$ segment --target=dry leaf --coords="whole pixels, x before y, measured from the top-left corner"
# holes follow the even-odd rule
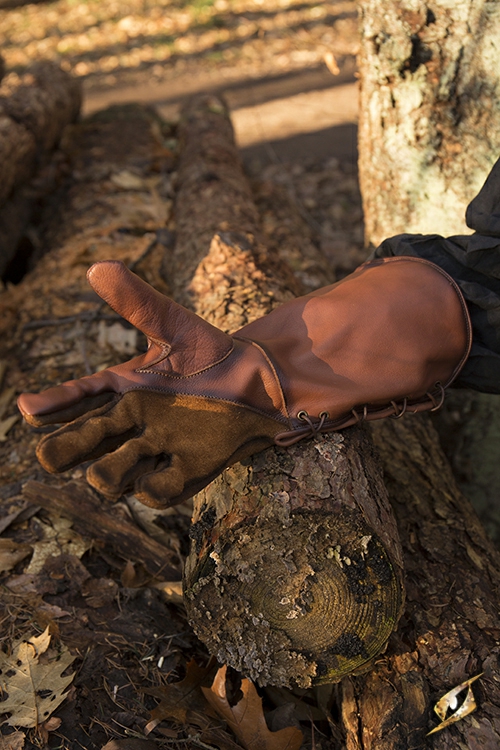
[[[11,656],[0,654],[0,690],[8,696],[0,705],[1,715],[9,713],[10,717],[4,719],[2,723],[19,727],[34,727],[46,722],[66,697],[65,690],[74,677],[74,673],[63,677],[62,674],[75,659],[64,646],[52,657],[46,654],[51,638],[48,627],[44,633],[27,641],[19,641],[14,645]]]
[[[267,726],[262,707],[262,702],[252,682],[246,678],[242,680],[241,687],[243,697],[235,706],[231,707],[226,694],[226,675],[227,667],[225,666],[218,670],[211,688],[202,688],[203,693],[210,704],[227,723],[243,745],[248,750],[299,750],[302,744],[303,738],[302,732],[294,727],[288,727],[272,733]]]
[[[0,750],[23,750],[25,742],[25,734],[19,731],[15,731],[8,735],[4,736],[0,736]]]
[[[27,511],[30,513],[35,514],[37,510],[35,506],[30,506],[25,500],[21,505],[10,513],[4,516],[0,520],[0,535],[21,516]],[[26,518],[22,519],[26,521]]]
[[[471,686],[472,683],[482,676],[483,672],[465,681],[445,694],[437,703],[434,708],[435,712],[441,720],[440,724],[428,733],[428,735],[434,734],[464,718],[476,710],[477,707]],[[459,694],[468,688],[467,695],[462,705],[456,710]],[[449,710],[454,711],[452,715],[447,718],[446,717]]]
[[[109,346],[117,352],[121,354],[125,354],[132,355],[137,353],[137,330],[132,328],[126,328],[118,322],[108,326],[104,321],[99,321],[97,343],[100,348],[106,348]]]
[[[61,726],[62,720],[58,717],[52,717],[45,721],[37,727],[37,734],[39,739],[41,739],[44,744],[47,745],[50,733],[50,732],[55,731]]]
[[[62,554],[67,554],[74,555],[79,558],[91,547],[90,542],[86,541],[76,532],[71,527],[73,521],[59,516],[51,516],[52,525],[43,523],[39,520],[38,524],[43,534],[43,539],[33,544],[33,556],[25,571],[26,574],[38,574],[42,569],[47,559],[52,556],[56,557]]]
[[[183,589],[181,581],[158,581],[150,584],[151,587],[160,591],[166,600],[176,604],[183,604]]]
[[[113,184],[123,190],[148,190],[148,182],[142,177],[128,170],[123,170],[119,172],[112,174],[110,178]]]
[[[107,578],[89,578],[82,583],[81,592],[85,599],[87,605],[92,608],[97,609],[111,603],[118,596],[118,585],[114,580]]]
[[[126,504],[135,522],[154,539],[164,545],[169,549],[173,549],[180,558],[181,554],[179,536],[173,532],[166,529],[155,522],[156,518],[172,515],[176,515],[183,510],[182,507],[176,506],[175,508],[159,509],[153,508],[146,506],[132,495],[126,496]],[[187,514],[191,519],[192,511],[192,506]]]
[[[199,667],[193,659],[188,665],[185,678],[179,682],[148,690],[147,693],[162,700],[153,710],[151,714],[152,721],[173,720],[182,724],[193,718],[193,714],[206,714],[207,707],[201,691],[203,683],[210,684],[215,668],[212,659],[205,668]]]
[[[13,540],[8,538],[0,539],[0,573],[10,570],[19,562],[30,554],[34,550],[30,545],[22,543],[17,543]]]

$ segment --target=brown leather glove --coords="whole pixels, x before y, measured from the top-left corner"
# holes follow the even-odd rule
[[[40,441],[36,455],[49,472],[62,472],[84,462],[93,461],[86,472],[89,483],[107,497],[116,498],[132,487],[137,497],[149,506],[164,507],[180,502],[206,486],[223,468],[274,443],[285,446],[320,432],[340,429],[356,422],[440,407],[445,389],[457,375],[469,354],[471,341],[470,324],[465,304],[456,283],[435,265],[418,259],[401,257],[368,262],[340,282],[286,304],[229,336],[150,287],[118,261],[95,263],[88,272],[89,283],[109,305],[148,337],[148,351],[124,364],[49,389],[39,394],[21,394],[18,403],[25,420],[34,426],[68,423]]]

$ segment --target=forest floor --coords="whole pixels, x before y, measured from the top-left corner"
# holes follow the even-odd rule
[[[4,314],[0,335],[10,363],[3,385],[11,400],[4,411],[7,419],[16,415],[12,393],[80,375],[124,357],[132,344],[128,330],[112,341],[102,320],[81,326],[77,317],[95,309],[96,301],[82,279],[96,249],[139,265],[135,269],[163,291],[158,271],[161,243],[142,260],[151,233],[164,226],[175,230],[173,178],[178,150],[175,125],[184,99],[200,91],[223,93],[230,105],[234,126],[259,211],[267,245],[286,258],[306,288],[314,289],[352,271],[366,256],[356,161],[357,90],[355,60],[358,44],[355,0],[193,0],[57,0],[5,8],[12,0],[0,0],[0,44],[8,69],[15,71],[38,59],[52,59],[83,80],[85,116],[128,101],[154,106],[165,120],[161,135],[168,168],[165,175],[138,174],[136,161],[127,162],[127,148],[134,152],[135,140],[121,142],[120,166],[109,170],[97,201],[81,198],[81,239],[65,248],[64,256],[48,254],[37,272],[3,294]],[[111,511],[164,546],[166,557],[179,574],[167,580],[117,544],[86,535],[84,521],[77,527],[22,493],[22,483],[28,478],[47,483],[47,476],[35,465],[34,448],[39,437],[17,421],[0,444],[0,639],[4,653],[10,653],[18,639],[40,637],[49,626],[59,658],[70,649],[75,674],[65,702],[37,729],[1,726],[0,750],[43,748],[99,750],[109,741],[120,740],[107,750],[141,750],[195,748],[234,750],[242,746],[220,722],[212,718],[200,688],[211,683],[215,669],[187,623],[179,587],[181,563],[188,547],[190,504],[158,515],[144,513],[130,497]],[[334,718],[326,711],[336,686],[317,691],[263,691],[266,720],[274,730],[293,723],[302,727],[305,748],[339,750],[342,746]],[[74,188],[104,174],[113,144],[98,125],[87,130],[93,165],[82,162],[74,174]],[[50,203],[39,227],[32,228],[43,251],[54,244],[54,202]],[[104,214],[108,203],[124,227],[107,236],[102,227],[89,239],[96,213]],[[16,356],[9,344],[9,325],[19,331],[20,350],[34,365],[12,364]],[[34,318],[72,317],[63,327],[29,328]],[[81,470],[74,471],[69,479],[83,485]],[[80,157],[61,151],[62,163]],[[55,488],[76,492],[73,486],[51,483]],[[52,277],[55,290],[49,300],[47,284]],[[271,739],[265,750],[279,749]],[[261,720],[254,710],[252,723]]]

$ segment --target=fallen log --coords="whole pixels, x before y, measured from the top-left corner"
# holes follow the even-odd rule
[[[245,464],[233,466],[195,498],[191,552],[185,570],[186,605],[195,630],[217,656],[262,683],[294,685],[337,680],[366,660],[349,620],[350,608],[364,586],[365,607],[368,579],[379,595],[381,579],[391,571],[392,605],[382,602],[388,632],[398,616],[399,539],[386,500],[381,470],[398,523],[406,570],[407,603],[398,630],[391,636],[386,654],[364,664],[370,672],[344,678],[336,707],[348,750],[431,747],[424,735],[438,723],[432,719],[432,705],[444,692],[483,671],[485,675],[473,689],[481,699],[481,713],[454,726],[432,739],[432,747],[498,747],[497,722],[500,705],[499,628],[498,619],[500,559],[467,500],[459,492],[428,417],[413,416],[397,422],[386,420],[371,427],[382,465],[367,433],[354,428],[286,450],[270,449]],[[214,323],[231,330],[241,322],[238,290],[245,289],[245,308],[251,318],[261,310],[252,276],[241,269],[258,267],[265,279],[265,264],[231,235],[214,237],[207,256],[201,262],[189,287],[193,306]],[[182,257],[184,242],[192,248],[200,225],[180,225],[176,257]],[[362,549],[376,540],[381,543],[374,561],[368,561],[373,548]],[[177,211],[189,204],[187,185]],[[204,196],[206,216],[211,216],[210,195]],[[356,524],[349,515],[358,513],[358,532],[349,537]],[[231,303],[236,299],[237,319],[231,319]],[[274,272],[271,283],[279,287],[280,277]],[[188,139],[183,159],[189,159]],[[290,647],[293,637],[302,647]],[[315,579],[321,583],[316,589],[310,583]]]
[[[22,75],[11,73],[4,77],[0,86],[0,240],[2,249],[0,255],[0,276],[13,257],[18,243],[27,225],[36,200],[43,194],[39,186],[27,185],[42,166],[46,165],[66,126],[74,121],[78,115],[81,103],[81,84],[50,61],[35,64]]]
[[[335,708],[348,750],[426,747],[425,733],[436,723],[429,720],[433,703],[446,690],[483,669],[486,673],[473,688],[480,701],[480,712],[434,737],[432,747],[497,748],[497,725],[499,710],[498,619],[492,620],[498,601],[499,560],[466,502],[459,494],[427,420],[409,417],[398,423],[380,422],[376,429],[396,431],[383,434],[378,446],[384,457],[384,470],[397,518],[408,568],[406,609],[397,632],[391,636],[386,656],[378,657],[364,676],[343,679]],[[20,325],[36,318],[52,320],[71,311],[74,317],[47,335],[45,349],[39,348],[40,333],[26,330],[21,346],[26,361],[22,368],[7,375],[24,389],[62,379],[60,372],[54,372],[63,330],[64,340],[73,342],[75,362],[66,364],[66,377],[84,374],[84,358],[78,350],[77,314],[94,311],[95,301],[84,295],[83,270],[93,259],[122,256],[129,261],[141,259],[140,240],[117,232],[118,222],[107,233],[90,215],[78,241],[45,258],[25,289],[10,293],[5,302],[4,339],[18,318]],[[351,429],[330,439],[328,455],[322,456],[323,440],[307,444],[321,459],[295,466],[294,453],[270,450],[251,463],[233,467],[223,474],[220,493],[212,493],[220,506],[228,498],[245,512],[251,505],[252,497],[243,498],[254,477],[274,480],[273,470],[282,456],[290,461],[281,474],[293,488],[310,482],[317,506],[323,504],[322,494],[337,492],[347,506],[354,492],[368,494],[378,487],[380,466],[366,434]],[[257,314],[251,299],[258,298],[240,270],[243,262],[253,266],[265,292],[267,280],[241,239],[229,234],[212,242],[209,254],[200,246],[198,262],[227,286],[224,295],[243,300]],[[196,569],[198,545],[205,543],[219,508],[203,508],[203,497],[197,497],[191,570]],[[303,496],[292,496],[292,503],[284,494],[271,498],[270,516],[281,513],[281,534]],[[22,477],[24,467],[11,465],[10,449],[2,448],[2,470]],[[90,205],[98,183],[97,178],[85,198],[78,191],[71,197],[77,206]],[[93,322],[92,335],[87,337],[87,356],[94,367],[100,359],[90,344],[98,328]],[[213,306],[207,303],[207,314],[214,309],[220,317],[228,307],[215,293]],[[332,546],[325,557],[328,561],[339,556],[346,571],[349,567],[341,549]],[[46,297],[43,278],[50,278],[57,295]],[[263,507],[269,505],[266,483],[258,485]],[[22,307],[14,307],[11,295],[24,299]],[[168,278],[173,292],[178,293],[174,274]],[[208,623],[214,631],[222,625],[219,619]],[[28,442],[22,446],[21,453],[33,452]],[[356,486],[350,481],[359,476],[363,480]],[[249,654],[257,670],[257,655]],[[279,280],[275,275],[270,281],[279,287]],[[263,297],[271,308],[271,297]],[[265,513],[260,527],[265,530]],[[116,205],[123,205],[124,193]],[[191,225],[193,238],[198,229]],[[235,651],[242,645],[237,639]]]
[[[6,367],[5,384],[16,390],[33,390],[47,384],[79,376],[128,356],[137,349],[137,333],[122,326],[118,317],[105,310],[86,284],[85,271],[94,259],[120,258],[132,267],[156,254],[161,257],[168,209],[164,191],[168,188],[172,153],[163,147],[156,116],[141,108],[129,109],[76,125],[65,143],[73,161],[74,177],[56,194],[58,210],[47,231],[45,253],[36,266],[17,286],[9,286],[0,299],[1,360]],[[174,580],[179,577],[179,567],[175,568],[176,554],[149,538],[132,523],[122,519],[120,509],[98,502],[80,475],[60,478],[48,477],[37,465],[33,447],[40,437],[19,422],[13,425],[6,441],[0,443],[0,483],[31,479],[44,481],[26,483],[25,492],[39,498],[38,505],[69,518],[84,537],[99,539],[123,558],[142,562],[149,572]]]

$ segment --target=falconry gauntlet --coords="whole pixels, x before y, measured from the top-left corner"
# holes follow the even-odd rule
[[[95,263],[87,273],[91,286],[113,309],[147,336],[148,351],[123,364],[34,394],[21,394],[18,403],[25,420],[32,425],[64,424],[42,439],[36,452],[41,463],[50,472],[62,472],[88,461],[87,481],[108,498],[117,498],[126,491],[133,491],[145,504],[160,508],[176,504],[198,492],[228,466],[273,444],[285,447],[317,433],[342,429],[357,422],[439,408],[446,390],[467,359],[472,342],[468,311],[456,283],[441,268],[421,259],[402,257],[370,261],[337,283],[287,303],[229,336],[152,288],[118,261]]]

